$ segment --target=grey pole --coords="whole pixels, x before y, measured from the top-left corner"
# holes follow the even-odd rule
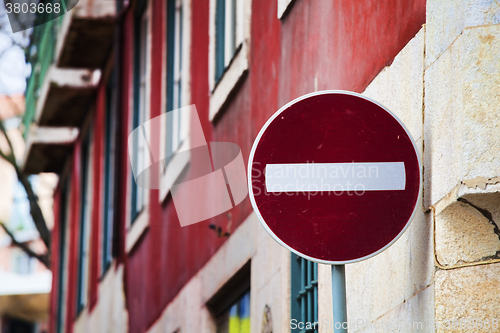
[[[346,297],[345,272],[345,265],[332,265],[332,288],[333,310],[334,333],[347,333],[347,320]]]

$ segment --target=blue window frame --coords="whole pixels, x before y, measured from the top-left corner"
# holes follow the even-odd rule
[[[292,253],[291,256],[291,319],[296,321],[296,323],[305,323],[300,327],[305,327],[302,329],[296,328],[291,330],[292,333],[318,333],[318,325],[313,324],[318,322],[318,264],[307,260]],[[311,323],[312,329],[306,329],[307,323]]]
[[[224,62],[225,50],[225,0],[216,0],[216,32],[215,43],[216,47],[215,66],[215,78],[216,82],[221,78],[225,68]]]
[[[135,12],[134,31],[134,91],[133,98],[134,96],[132,123],[132,128],[134,129],[142,125],[147,119],[147,67],[149,58],[148,43],[149,20],[146,10],[147,0],[141,0],[138,4]],[[145,204],[145,190],[137,185],[132,174],[131,185],[131,222],[132,224],[143,209]],[[133,162],[135,170],[142,170],[146,159],[147,149],[143,140],[139,140],[135,137],[133,144],[133,148],[136,152],[136,157]]]
[[[168,0],[167,3],[167,94],[167,101],[166,105],[167,117],[166,156],[171,156],[180,146],[182,142],[181,114],[170,112],[181,107],[182,95],[182,85],[183,81],[182,72],[182,68],[183,22],[183,7],[182,0]]]
[[[216,0],[215,26],[215,81],[218,82],[221,78],[225,70],[230,63],[237,49],[236,33],[237,25],[237,9],[238,1],[234,0]]]
[[[105,158],[104,165],[104,195],[103,226],[102,235],[103,233],[102,256],[102,273],[104,274],[110,266],[113,259],[112,247],[113,239],[115,196],[115,177],[116,137],[117,127],[116,122],[117,116],[115,111],[116,95],[116,88],[115,79],[116,71],[113,71],[111,77],[106,86],[106,116],[105,114],[104,153]]]

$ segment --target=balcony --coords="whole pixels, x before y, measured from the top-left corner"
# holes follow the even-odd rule
[[[115,0],[80,0],[76,6],[65,15],[34,28],[31,43],[27,53],[27,57],[32,66],[32,74],[28,82],[26,94],[26,111],[23,121],[25,138],[28,147],[22,163],[25,173],[60,172],[84,121],[91,107],[100,79],[101,73],[110,55],[113,45],[115,20],[117,4]]]
[[[56,62],[58,67],[65,68],[82,68],[95,69],[103,67],[113,44],[114,36],[114,25],[116,13],[116,1],[112,0],[80,0],[74,9],[64,16],[61,30],[56,49]]]
[[[40,91],[40,95],[35,112],[34,122],[39,126],[58,127],[78,127],[83,121],[93,99],[94,94],[100,79],[100,70],[93,71],[84,69],[62,69],[55,67],[50,67]]]
[[[23,159],[23,171],[28,174],[36,174],[44,172],[51,172],[60,174],[64,166],[64,162],[73,149],[73,144],[77,137],[79,132],[77,128],[64,128],[39,127],[34,125],[30,127],[30,132],[27,136],[26,143],[26,150]]]

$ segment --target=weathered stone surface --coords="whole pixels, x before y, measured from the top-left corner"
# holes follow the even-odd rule
[[[389,248],[375,257],[358,263],[346,265],[347,296],[348,316],[349,320],[362,322],[367,324],[351,326],[349,332],[370,332],[370,324],[390,314],[391,320],[404,322],[408,320],[415,321],[424,318],[429,321],[433,320],[432,292],[427,291],[431,284],[434,270],[433,259],[431,221],[429,216],[423,213],[419,206],[412,223],[403,235]],[[424,28],[406,46],[394,60],[391,66],[387,67],[372,81],[363,94],[384,105],[402,121],[416,141],[418,149],[422,152],[423,113],[422,109],[423,95],[424,45]],[[424,313],[415,311],[415,307],[431,310]],[[431,297],[414,297],[424,291]],[[412,308],[406,304],[412,299]],[[395,313],[393,309],[401,309]]]
[[[406,282],[405,299],[409,299],[414,295],[418,293],[432,284],[434,273],[434,251],[432,221],[432,217],[430,213],[425,214],[421,211],[418,211],[407,232],[409,232],[409,281]]]
[[[253,298],[251,311],[260,315],[251,317],[251,327],[255,328],[256,333],[261,331],[263,311],[266,305],[271,308],[272,314],[273,330],[278,331],[284,327],[289,327],[290,323],[290,308],[291,304],[290,299],[290,261],[291,257],[290,252],[276,242],[265,230],[256,219],[254,222],[256,247],[256,254],[252,257],[251,294]]]
[[[333,323],[333,314],[332,291],[331,266],[329,265],[318,264],[318,316],[320,323],[324,322],[329,323]],[[319,333],[330,333],[333,331],[324,325],[319,327]]]
[[[386,107],[403,122],[416,142],[421,154],[423,119],[422,107],[423,99],[424,42],[425,32],[423,27],[416,35],[395,58],[391,65],[383,69],[364,91],[363,95],[373,99]]]
[[[260,289],[255,291],[251,290],[251,297],[254,297],[255,301],[252,300],[251,309],[251,313],[258,314],[251,317],[251,324],[252,332],[262,332],[264,310],[266,305],[271,309],[272,313],[273,329],[275,332],[282,328],[282,314],[289,315],[281,311],[283,304],[284,295],[281,294],[282,288],[281,289],[282,281],[279,272],[274,274],[266,284]],[[289,326],[289,318],[288,320],[288,328]]]
[[[365,322],[362,318],[352,322],[352,331],[362,326],[365,327],[358,332],[362,333],[376,333],[389,332],[394,333],[423,332],[434,332],[434,307],[429,305],[434,303],[434,291],[433,284],[418,293],[406,301],[379,318],[372,322]]]
[[[405,234],[389,248],[380,254],[368,260],[346,266],[348,317],[363,320],[370,323],[385,315],[393,309],[398,307],[432,284],[432,277],[434,272],[431,228],[430,217],[419,211]],[[418,305],[424,307],[432,307],[433,303],[425,303]],[[417,318],[412,313],[403,315],[412,317],[416,322]],[[363,329],[359,324],[357,329],[353,327],[352,332]],[[433,321],[433,314],[425,319],[429,321]],[[424,303],[430,299],[419,299]],[[402,317],[404,312],[399,312]]]
[[[480,329],[476,326],[471,328],[463,328],[445,329],[449,323],[445,321],[462,320],[471,323],[473,319],[483,324],[488,320],[490,324],[493,319],[500,321],[500,293],[496,292],[500,289],[500,264],[488,264],[450,270],[438,270],[435,275],[436,328],[436,332],[499,332],[499,325],[496,329],[490,326],[489,329]]]
[[[494,231],[494,227],[484,215],[477,209],[468,203],[459,201],[449,206],[436,216],[436,252],[439,263],[444,266],[475,262],[496,256],[497,251],[500,251],[500,242],[499,237]]]
[[[434,204],[448,193],[462,180],[480,177],[497,177],[500,157],[495,148],[500,146],[500,124],[497,120],[500,114],[500,62],[497,57],[500,52],[500,24],[466,29],[444,53],[425,71],[425,109],[424,140],[425,144],[424,159],[426,164],[425,173],[424,203],[426,207]]]
[[[470,27],[500,23],[500,3],[496,0],[428,0],[426,6],[426,67],[431,65],[453,42],[463,31],[466,27]]]
[[[402,304],[405,300],[406,289],[409,288],[409,271],[410,259],[409,232],[407,232],[389,248],[375,257],[355,264],[346,265],[346,277],[347,299],[348,318],[371,322],[382,316],[392,309]],[[352,332],[356,332],[364,328],[362,327],[353,328]]]
[[[256,288],[260,288],[264,287],[275,273],[286,267],[290,267],[290,252],[276,242],[265,230],[258,221],[255,221],[255,228],[256,248],[257,250],[253,259],[254,261],[258,261],[259,265],[258,269],[260,273],[255,275],[255,280],[251,282]],[[265,249],[265,251],[258,251],[258,249]]]

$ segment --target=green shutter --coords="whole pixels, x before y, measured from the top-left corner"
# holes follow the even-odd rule
[[[132,128],[134,129],[139,126],[140,112],[140,65],[141,43],[141,18],[146,8],[147,0],[140,0],[136,8],[134,24],[134,61],[133,84],[133,107]],[[133,175],[131,175],[131,215],[131,223],[135,222],[135,218],[139,215],[140,211],[137,207],[137,201],[139,188],[136,183]],[[138,143],[134,140],[133,147],[137,147]]]
[[[169,134],[173,132],[173,114],[169,111],[172,111],[174,107],[173,103],[174,99],[174,75],[175,45],[175,0],[168,0],[167,7],[167,111],[167,136],[166,149],[167,163],[168,161],[168,157],[172,155],[173,151],[173,143]]]
[[[215,53],[215,80],[216,82],[221,78],[225,68],[225,61],[224,57],[225,49],[225,0],[216,0],[216,29],[215,44],[216,48]]]

